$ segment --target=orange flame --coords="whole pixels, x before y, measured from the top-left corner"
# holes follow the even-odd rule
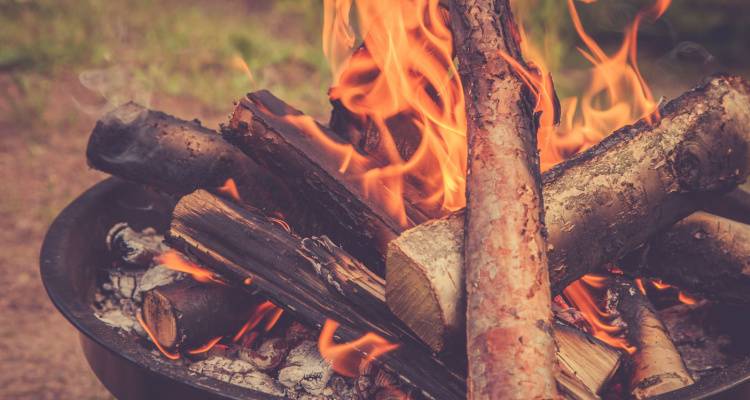
[[[196,349],[188,350],[187,353],[193,355],[204,353],[208,351],[216,345],[223,337],[224,336],[219,336],[210,340],[205,344],[204,345],[197,348]]]
[[[189,274],[197,281],[204,283],[211,282],[225,284],[220,278],[213,273],[196,264],[186,259],[179,253],[173,250],[170,250],[156,257],[157,262],[170,269]]]
[[[359,375],[360,367],[361,369],[381,355],[396,349],[400,345],[391,343],[377,334],[370,332],[355,340],[347,343],[337,344],[332,340],[339,324],[333,320],[327,319],[320,333],[318,344],[319,351],[323,358],[329,362],[332,366],[333,370],[341,375],[349,377],[355,377]]]
[[[236,69],[244,73],[252,85],[257,85],[253,74],[245,60],[238,54],[235,54],[230,61],[230,65]]]
[[[679,291],[678,296],[678,300],[684,304],[691,305],[695,305],[698,301],[698,299],[688,295],[684,292],[683,291]]]
[[[452,61],[453,42],[451,33],[438,0],[327,0],[325,6],[323,37],[325,50],[333,69],[335,86],[331,88],[330,97],[341,102],[347,109],[363,121],[369,121],[377,127],[381,138],[376,150],[378,161],[362,156],[351,145],[331,142],[314,134],[340,161],[340,170],[360,181],[366,193],[381,202],[402,224],[406,224],[402,194],[404,177],[416,182],[425,195],[421,201],[427,207],[448,212],[465,206],[466,142],[466,119],[461,82]],[[401,154],[395,140],[404,132],[395,132],[389,123],[398,117],[403,124],[419,131],[416,148],[410,156]],[[353,3],[356,9],[359,32],[364,39],[363,47],[354,53],[353,29],[348,22]],[[308,132],[317,130],[309,121],[297,121],[297,127],[307,126]],[[348,60],[341,62],[342,50],[347,50]],[[386,190],[378,190],[377,186],[385,186]]]
[[[253,330],[263,319],[266,315],[277,307],[270,301],[266,301],[258,305],[249,319],[233,337],[231,342],[237,342],[244,336],[246,332]]]
[[[217,192],[224,194],[231,197],[233,199],[238,202],[242,201],[238,190],[235,182],[233,178],[228,178],[222,187],[217,188]]]
[[[145,323],[140,313],[136,313],[136,318],[141,327],[142,327],[156,347],[163,355],[169,359],[174,360],[180,359],[180,353],[174,353],[170,352],[163,347],[158,341],[153,333],[150,329]]]

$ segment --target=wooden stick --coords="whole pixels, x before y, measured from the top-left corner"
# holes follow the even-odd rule
[[[607,294],[607,310],[614,315],[618,315],[626,329],[628,341],[637,348],[631,359],[632,367],[630,382],[630,392],[637,399],[644,399],[684,387],[694,383],[668,333],[659,319],[653,307],[646,297],[640,292],[632,282],[621,278],[610,279]]]
[[[743,304],[750,304],[750,225],[702,212],[697,212],[679,222],[669,230],[656,236],[645,245],[642,251],[635,252],[624,259],[620,265],[632,276],[658,278],[696,295],[726,303]]]
[[[642,121],[613,133],[609,138],[573,159],[563,163],[544,175],[543,189],[550,247],[550,276],[553,292],[557,293],[574,280],[610,261],[614,261],[636,248],[654,234],[665,229],[697,209],[708,199],[734,187],[746,177],[748,160],[746,137],[750,128],[750,93],[746,82],[737,77],[719,77],[667,104],[662,110],[662,122],[652,127]],[[460,211],[447,218],[429,222],[406,231],[388,246],[386,300],[392,311],[438,352],[464,329],[463,257],[464,217]],[[679,269],[689,278],[694,270]]]
[[[144,322],[161,346],[172,351],[190,350],[202,346],[216,337],[234,334],[251,315],[253,308],[252,298],[245,290],[212,283],[201,283],[188,278],[166,285],[157,287],[145,293],[142,310]]]
[[[450,9],[460,75],[464,83],[468,123],[467,212],[465,226],[465,265],[467,300],[468,399],[556,399],[554,341],[550,333],[551,303],[539,162],[531,104],[524,95],[524,85],[499,53],[504,52],[517,59],[521,59],[517,31],[508,0],[455,0]]]
[[[259,289],[296,317],[312,325],[321,326],[328,317],[342,323],[337,334],[344,340],[352,340],[367,332],[374,332],[400,345],[399,349],[384,355],[382,360],[391,370],[435,398],[465,398],[465,389],[461,361],[449,362],[438,359],[390,312],[385,304],[384,281],[325,237],[300,239],[264,217],[203,191],[198,191],[182,199],[175,208],[169,240],[196,257],[206,266],[219,273],[230,282],[252,278],[252,289]],[[556,323],[554,332],[560,332],[559,357],[564,364],[573,366],[586,365],[586,371],[577,370],[575,375],[558,376],[561,385],[570,387],[573,393],[576,386],[582,387],[591,394],[600,388],[617,368],[620,356],[619,352],[579,331]]]
[[[295,189],[299,200],[308,203],[314,208],[313,212],[326,216],[323,220],[329,222],[329,226],[321,228],[321,234],[325,233],[376,271],[384,272],[384,255],[387,242],[394,238],[407,226],[422,222],[428,219],[422,213],[406,204],[407,221],[397,221],[382,204],[365,195],[360,183],[356,182],[340,170],[339,160],[324,148],[319,140],[289,122],[289,117],[301,117],[301,112],[290,107],[266,91],[261,91],[250,94],[239,102],[235,109],[228,126],[223,129],[224,136],[250,156],[283,178]],[[330,130],[309,120],[312,127],[333,142],[345,143]],[[387,193],[387,189],[381,188],[372,192]]]

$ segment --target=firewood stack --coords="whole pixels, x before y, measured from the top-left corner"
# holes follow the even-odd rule
[[[535,140],[535,120],[524,84],[496,51],[501,50],[522,63],[508,0],[460,0],[451,9],[451,22],[467,102],[469,152],[468,207],[440,218],[413,200],[421,188],[405,180],[405,221],[398,220],[344,173],[319,138],[367,154],[363,146],[375,128],[357,121],[338,104],[333,125],[346,130],[337,132],[316,122],[268,92],[251,93],[239,101],[221,133],[131,103],[103,116],[92,133],[86,156],[93,167],[174,195],[175,205],[167,241],[213,273],[221,283],[167,285],[144,294],[143,318],[163,346],[177,352],[237,328],[247,317],[236,308],[246,292],[259,292],[300,321],[320,327],[336,321],[335,340],[350,342],[369,335],[392,345],[376,359],[383,369],[432,398],[552,398],[597,399],[622,364],[627,365],[631,395],[641,399],[694,383],[647,297],[639,293],[633,278],[659,278],[702,298],[737,304],[750,304],[750,226],[730,218],[750,211],[740,188],[750,169],[750,84],[737,76],[717,76],[661,107],[659,122],[641,120],[614,132],[601,143],[541,174]],[[634,349],[632,354],[613,348],[552,309],[552,298],[573,282],[614,262],[619,275],[612,275],[606,302]],[[238,194],[228,197],[215,190],[232,177]],[[400,142],[413,146],[410,127]]]

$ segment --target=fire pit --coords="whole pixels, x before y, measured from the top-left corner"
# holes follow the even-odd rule
[[[227,398],[421,399],[532,398],[601,399],[702,398],[728,392],[746,381],[750,372],[750,322],[735,318],[750,311],[750,235],[743,183],[750,174],[750,84],[739,76],[716,75],[669,102],[656,102],[637,67],[637,31],[644,21],[660,19],[670,0],[658,0],[636,14],[616,55],[609,56],[584,30],[574,0],[568,0],[569,12],[593,66],[591,88],[582,99],[583,121],[578,121],[575,98],[561,109],[550,76],[532,48],[522,48],[508,0],[453,0],[450,10],[437,0],[418,2],[420,9],[400,2],[359,1],[363,43],[354,46],[349,1],[328,2],[323,35],[336,76],[329,94],[333,109],[329,125],[321,124],[263,89],[240,98],[220,132],[130,102],[102,116],[93,130],[86,153],[90,166],[140,185],[114,180],[100,184],[67,208],[51,228],[42,253],[43,279],[53,301],[81,332],[85,353],[100,379],[119,397],[188,396]],[[609,109],[599,108],[607,96]]]

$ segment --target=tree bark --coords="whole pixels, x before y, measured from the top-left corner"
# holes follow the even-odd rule
[[[558,293],[574,280],[608,262],[617,260],[659,232],[700,208],[709,199],[718,199],[720,194],[732,189],[746,178],[749,160],[747,138],[750,133],[750,91],[745,81],[736,77],[718,77],[666,105],[662,110],[662,120],[652,127],[642,121],[619,130],[599,144],[578,156],[557,166],[543,176],[546,219],[549,232],[550,276],[553,292]],[[459,211],[449,217],[429,222],[406,231],[388,246],[386,300],[394,313],[405,321],[417,334],[438,351],[463,330],[465,295],[463,288],[464,214]],[[683,268],[679,270],[688,276],[683,281],[691,281],[690,276],[702,279],[705,275],[692,269]]]
[[[131,102],[116,108],[98,121],[90,137],[86,153],[89,164],[95,168],[122,178],[151,186],[178,195],[189,193],[199,188],[216,188],[222,186],[229,177],[234,179],[244,200],[266,212],[274,211],[270,206],[288,209],[292,199],[284,184],[270,173],[233,146],[222,139],[218,133],[202,126],[199,121],[185,121],[161,112],[150,110]]]
[[[353,340],[368,332],[374,332],[401,346],[397,349],[380,357],[388,369],[438,399],[465,398],[465,387],[462,362],[437,359],[385,306],[385,289],[383,280],[325,237],[299,238],[263,217],[203,191],[199,191],[182,199],[175,208],[169,241],[198,258],[202,264],[221,274],[228,282],[240,282],[250,277],[254,284],[247,289],[260,290],[293,315],[315,326],[321,326],[328,317],[342,324],[336,334],[344,340]],[[554,331],[559,341],[558,356],[563,364],[572,366],[556,376],[561,386],[573,394],[571,398],[589,398],[579,394],[587,392],[592,396],[616,370],[620,360],[620,353],[586,334],[561,323],[555,323]]]
[[[627,341],[637,348],[631,359],[631,365],[630,392],[636,399],[640,400],[675,390],[690,385],[694,383],[668,333],[650,302],[636,287],[632,282],[621,278],[615,278],[610,280],[607,292],[607,309],[610,314],[618,316],[626,331]]]
[[[459,69],[464,84],[468,121],[467,213],[465,227],[465,261],[467,300],[468,395],[470,399],[546,399],[558,397],[554,376],[556,365],[551,327],[551,302],[544,230],[541,182],[535,130],[531,105],[525,97],[524,85],[498,53],[505,52],[517,59],[521,59],[516,28],[508,0],[457,0],[452,3],[451,18]]]
[[[620,265],[629,275],[641,277],[654,277],[676,286],[700,297],[720,301],[724,303],[743,304],[750,304],[750,225],[702,212],[697,212],[679,222],[670,229],[656,236],[647,243],[641,251],[636,251],[621,261]]]

